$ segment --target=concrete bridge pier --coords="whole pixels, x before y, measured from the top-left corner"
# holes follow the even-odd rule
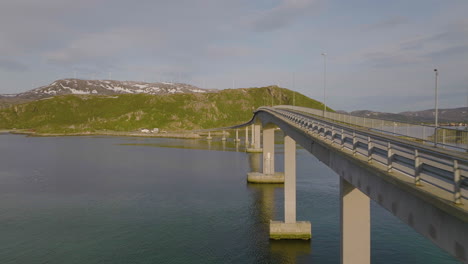
[[[357,263],[364,264],[370,264],[370,241],[370,201],[369,197],[343,178],[340,178],[340,211],[341,215],[340,219],[341,223],[341,264],[348,264]]]
[[[271,128],[265,128],[263,132],[263,173],[255,172],[251,172],[247,174],[247,181],[251,183],[284,183],[284,173],[275,172],[275,165],[274,158],[275,154],[274,143],[274,134],[275,130],[272,126]]]
[[[224,134],[226,134],[224,130],[222,132],[222,139],[220,140],[224,141],[228,140],[226,139],[226,135]]]
[[[307,221],[296,221],[296,142],[289,136],[285,135],[284,140],[284,163],[285,173],[284,196],[285,201],[284,204],[285,213],[284,222],[280,221],[270,221],[270,239],[298,239],[309,240],[311,237],[311,223]]]
[[[236,129],[236,137],[234,141],[237,143],[238,142],[240,142],[239,135],[239,129]]]
[[[246,152],[251,153],[260,153],[263,151],[260,145],[260,140],[261,142],[260,136],[261,132],[261,128],[259,124],[252,124],[252,137],[251,148],[247,148],[246,151]]]
[[[255,126],[253,123],[251,126],[251,148],[254,148],[255,140]]]
[[[245,130],[245,144],[246,148],[248,147],[249,143],[249,129],[246,125]]]

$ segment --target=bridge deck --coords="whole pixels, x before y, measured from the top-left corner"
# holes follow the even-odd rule
[[[421,234],[463,262],[468,263],[468,155],[462,152],[433,147],[421,142],[377,132],[371,128],[361,127],[344,123],[340,121],[327,119],[290,107],[262,107],[256,110],[252,119],[247,123],[225,129],[238,128],[252,124],[261,124],[265,127],[277,126],[287,135],[337,173],[342,179],[356,188]]]
[[[390,170],[390,175],[418,192],[425,192],[444,201],[447,206],[454,208],[458,215],[462,216],[464,221],[468,221],[467,215],[468,211],[468,181],[468,155],[460,152],[426,146],[416,142],[400,138],[342,124],[331,122],[322,118],[291,110],[264,108],[264,110],[280,116],[292,125],[305,131],[313,138],[322,142],[330,147],[352,156],[356,159],[367,162],[367,166],[373,166],[386,173]]]

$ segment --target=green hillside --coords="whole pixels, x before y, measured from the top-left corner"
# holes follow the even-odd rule
[[[71,95],[55,97],[13,106],[6,109],[0,110],[0,129],[33,129],[38,132],[49,133],[71,133],[100,131],[104,130],[119,131],[132,131],[142,128],[159,128],[173,131],[212,128],[234,125],[250,120],[253,110],[263,105],[270,105],[272,100],[275,105],[293,103],[293,92],[287,89],[271,86],[260,88],[238,89],[224,90],[216,93],[196,94],[150,95],[141,94],[110,96],[83,96]],[[323,104],[296,92],[296,105],[322,109]]]

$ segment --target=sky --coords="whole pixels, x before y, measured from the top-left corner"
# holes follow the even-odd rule
[[[189,83],[203,88],[216,89],[257,87],[275,85],[291,89],[320,101],[324,100],[324,79],[326,79],[326,104],[334,109],[347,111],[368,109],[376,111],[397,112],[429,109],[434,107],[435,89],[435,67],[438,71],[439,108],[468,107],[468,0],[395,0],[391,1],[359,0],[236,0],[130,0],[0,0],[0,94],[23,92],[65,78],[130,80],[152,82],[164,81]]]

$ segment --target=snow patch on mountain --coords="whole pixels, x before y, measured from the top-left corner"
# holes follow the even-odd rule
[[[18,98],[32,100],[40,99],[58,95],[65,95],[69,94],[82,95],[86,95],[90,94],[95,95],[134,94],[149,94],[153,95],[166,94],[189,93],[198,93],[217,92],[217,90],[206,90],[192,85],[181,83],[177,83],[161,82],[155,83],[128,81],[102,80],[63,79],[55,81],[48,85],[44,86],[22,93],[16,94],[0,95],[0,97],[4,97]]]

